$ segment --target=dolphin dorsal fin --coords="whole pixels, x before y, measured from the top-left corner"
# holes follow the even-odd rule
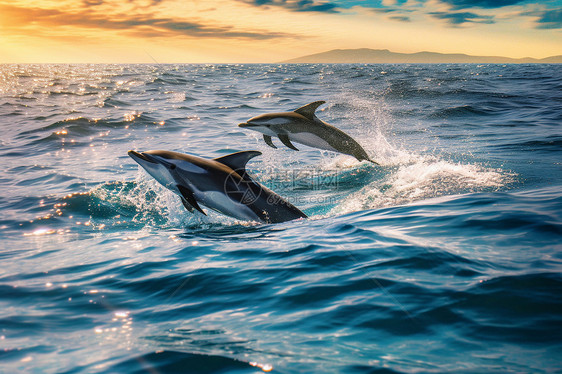
[[[248,161],[253,158],[262,154],[261,152],[257,151],[240,151],[242,152],[237,152],[224,156],[216,158],[214,160],[223,164],[229,167],[234,170],[245,170],[245,167]]]
[[[319,106],[325,103],[325,101],[317,101],[310,103],[299,108],[293,111],[295,112],[302,115],[307,118],[311,120],[314,120],[315,114],[315,112]]]

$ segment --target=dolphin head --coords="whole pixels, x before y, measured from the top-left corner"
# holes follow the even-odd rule
[[[205,172],[204,168],[197,164],[197,158],[179,154],[175,152],[156,150],[141,152],[130,150],[127,154],[141,166],[153,177],[161,184],[166,187],[172,189],[177,184],[190,178],[192,174],[200,174]]]
[[[267,135],[274,136],[278,134],[278,128],[284,125],[291,124],[294,120],[292,113],[268,113],[270,114],[265,114],[254,117],[243,123],[240,123],[238,126],[242,128],[247,128],[256,131],[260,132]]]
[[[175,184],[174,178],[172,172],[177,167],[176,163],[172,160],[162,156],[158,151],[139,152],[131,150],[127,153],[131,158],[141,166],[154,178],[165,187],[170,188]]]

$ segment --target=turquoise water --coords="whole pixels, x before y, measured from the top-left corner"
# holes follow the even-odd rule
[[[562,372],[562,68],[558,65],[468,65],[0,65],[0,188],[0,371],[30,373],[162,373],[271,372],[288,373]],[[186,212],[178,197],[158,184],[127,156],[127,150],[165,149],[211,158],[242,150],[258,150],[264,153],[247,164],[252,176],[303,210],[309,219],[270,225],[239,221],[210,211],[208,216]],[[381,166],[302,146],[300,151],[269,148],[258,133],[239,128],[235,125],[261,113],[291,110],[315,100],[326,100],[317,116],[352,135]]]

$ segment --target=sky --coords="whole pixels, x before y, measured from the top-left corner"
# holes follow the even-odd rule
[[[542,58],[562,54],[562,0],[531,1],[521,0],[0,0],[0,63],[271,63],[335,49],[361,48],[388,49],[394,52],[410,53],[424,51],[519,58],[526,57]]]

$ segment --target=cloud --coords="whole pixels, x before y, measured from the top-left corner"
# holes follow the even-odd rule
[[[313,0],[301,0],[296,2],[297,6],[297,11],[306,11],[319,12],[338,13],[337,6],[336,4],[328,2],[317,3]]]
[[[406,16],[402,16],[397,15],[393,16],[390,16],[389,19],[390,19],[403,22],[409,22],[411,21],[410,17]]]
[[[410,9],[398,8],[369,8],[370,11],[375,13],[382,14],[393,14],[387,18],[389,19],[401,21],[408,22],[412,21],[411,20],[411,19],[408,15],[413,13],[414,11]]]
[[[83,0],[83,2],[84,6],[88,7],[92,6],[96,6],[104,4],[104,1],[102,0]]]
[[[453,6],[453,9],[459,10],[461,9],[476,8],[480,8],[491,9],[498,8],[515,5],[521,3],[526,2],[526,0],[439,0],[443,3]]]
[[[446,21],[449,24],[453,26],[458,26],[462,25],[466,23],[478,23],[491,24],[495,23],[493,16],[479,15],[474,13],[468,12],[459,12],[455,13],[443,12],[430,12],[429,14],[436,18]]]
[[[397,12],[398,10],[399,9],[389,8],[373,8],[372,11],[376,13],[388,13]]]
[[[275,6],[282,7],[291,11],[300,12],[312,12],[335,13],[340,13],[339,6],[335,3],[327,1],[309,0],[299,0],[295,1],[287,0],[237,0],[239,1],[259,7],[266,6]]]
[[[519,15],[526,16],[530,16],[537,17],[535,21],[535,29],[562,29],[562,8],[557,9],[549,9],[545,10],[524,12]]]
[[[89,10],[66,12],[54,9],[32,8],[26,8],[0,4],[0,12],[5,20],[9,20],[9,27],[13,30],[18,28],[27,35],[31,27],[43,26],[67,35],[69,31],[63,28],[69,26],[90,29],[124,31],[129,34],[140,37],[164,37],[183,36],[205,38],[237,38],[262,40],[295,36],[290,34],[266,31],[239,30],[227,25],[210,25],[198,22],[166,17],[158,17],[153,14],[114,14],[110,16],[106,14],[98,14]]]

